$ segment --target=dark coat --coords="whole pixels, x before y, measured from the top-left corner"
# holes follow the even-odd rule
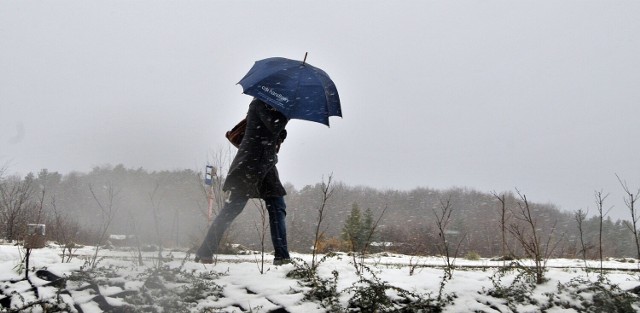
[[[233,161],[223,187],[223,191],[231,191],[231,193],[242,193],[251,198],[258,198],[284,196],[286,192],[280,181],[276,167],[277,159],[277,147],[281,133],[285,131],[285,127],[288,121],[285,116],[260,100],[255,99],[250,103],[247,115],[247,124],[244,136]]]

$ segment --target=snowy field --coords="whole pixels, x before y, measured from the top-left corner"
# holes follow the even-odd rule
[[[488,312],[635,312],[640,307],[637,295],[630,290],[640,285],[639,263],[635,260],[605,261],[603,265],[607,270],[603,280],[595,271],[586,271],[582,260],[554,259],[548,262],[547,282],[540,285],[528,283],[523,268],[499,272],[505,263],[501,261],[456,259],[452,279],[444,280],[444,260],[438,257],[416,257],[388,254],[376,254],[360,260],[345,254],[327,257],[318,266],[315,272],[308,271],[312,261],[312,255],[293,254],[296,263],[274,267],[271,255],[266,255],[262,264],[260,254],[246,255],[220,255],[216,264],[206,265],[196,263],[183,252],[163,252],[163,262],[158,261],[157,252],[145,252],[141,266],[135,252],[100,249],[94,270],[90,270],[94,247],[87,247],[74,251],[75,255],[68,264],[61,261],[61,248],[51,247],[32,250],[27,281],[24,269],[24,248],[4,244],[0,248],[0,312],[292,312]],[[600,268],[600,262],[590,262],[589,267]]]

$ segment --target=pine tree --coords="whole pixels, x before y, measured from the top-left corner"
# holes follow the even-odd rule
[[[353,203],[351,211],[345,222],[342,232],[342,239],[348,243],[352,251],[358,251],[361,245],[360,242],[362,241],[361,222],[361,212],[357,203]]]
[[[361,224],[360,231],[361,244],[360,247],[362,247],[366,244],[370,244],[371,242],[375,241],[374,237],[373,226],[374,228],[373,214],[372,210],[368,207],[365,212],[364,217]]]

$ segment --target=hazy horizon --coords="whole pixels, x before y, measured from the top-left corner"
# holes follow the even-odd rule
[[[10,172],[36,172],[43,168],[58,172],[83,171],[106,164],[153,170],[202,169],[211,156],[228,148],[223,134],[243,116],[251,99],[236,84],[257,60],[274,56],[301,59],[309,52],[307,62],[328,72],[340,92],[344,118],[330,118],[331,127],[293,119],[288,126],[289,136],[280,154],[278,167],[283,181],[299,186],[317,183],[330,174],[346,184],[393,189],[469,187],[484,192],[522,190],[533,202],[552,203],[565,210],[594,209],[593,191],[608,192],[613,216],[626,216],[622,189],[615,174],[627,181],[632,191],[640,189],[640,147],[634,142],[640,132],[640,18],[640,2],[628,1],[429,1],[377,2],[351,1],[295,2],[288,0],[273,1],[93,1],[68,0],[52,2],[26,1],[0,1],[0,128],[0,165],[6,164]]]

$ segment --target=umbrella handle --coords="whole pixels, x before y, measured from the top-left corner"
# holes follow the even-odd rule
[[[305,63],[307,58],[308,52],[305,52],[305,54],[302,64],[303,66]]]

